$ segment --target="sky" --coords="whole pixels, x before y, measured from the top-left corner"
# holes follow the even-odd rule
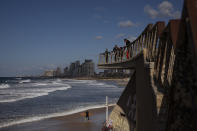
[[[158,21],[164,21],[167,23],[171,19],[175,19],[180,18],[183,5],[183,0],[170,0],[166,1],[162,0],[0,0],[0,77],[7,77],[29,75],[41,75],[44,70],[53,69],[59,66],[63,69],[64,67],[69,65],[72,62],[78,60],[82,62],[86,59],[93,59],[96,64],[97,62],[99,53],[104,52],[107,47],[110,51],[116,43],[120,46],[124,45],[123,39],[127,38],[132,41],[138,36],[149,23],[155,23]]]

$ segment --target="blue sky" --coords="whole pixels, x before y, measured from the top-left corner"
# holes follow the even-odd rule
[[[123,39],[126,38],[133,40],[139,35],[147,24],[156,22],[157,21],[164,21],[167,23],[169,19],[180,18],[183,4],[183,0],[171,0],[167,1],[159,0],[1,0],[0,3],[0,76],[36,75],[40,74],[47,69],[53,69],[59,66],[63,68],[71,62],[77,60],[84,61],[84,59],[92,59],[97,63],[98,54],[102,52],[107,48],[110,50],[115,44],[123,45]]]

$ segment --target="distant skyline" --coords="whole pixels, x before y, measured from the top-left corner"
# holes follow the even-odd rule
[[[124,37],[133,40],[143,31],[147,24],[156,22],[157,21],[164,21],[167,23],[171,19],[181,18],[180,17],[182,10],[183,0],[170,0],[166,1],[160,0],[82,0],[6,0],[1,0],[0,3],[0,77],[6,76],[33,75],[40,75],[44,70],[56,68],[58,66],[62,68],[69,65],[73,61],[79,60],[82,62],[86,59],[93,59],[96,64],[98,60],[98,54],[105,51],[107,47],[110,51],[115,44],[122,46],[124,45],[123,41]]]

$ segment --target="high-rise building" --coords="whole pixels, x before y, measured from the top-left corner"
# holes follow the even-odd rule
[[[76,61],[72,63],[71,63],[69,71],[71,76],[74,77],[79,76],[80,72],[79,71],[80,65],[80,61]]]
[[[43,76],[46,77],[51,77],[55,76],[55,71],[53,70],[47,70],[49,71],[45,71]]]
[[[68,71],[70,76],[73,77],[89,77],[94,76],[95,71],[95,67],[93,66],[95,66],[93,61],[91,60],[85,60],[85,62],[80,65],[80,61],[76,61],[70,64],[69,71]],[[67,72],[67,69],[66,70]]]
[[[83,77],[84,76],[88,76],[86,77],[94,76],[95,70],[95,66],[93,61],[91,60],[85,60],[85,61],[82,65],[82,73],[81,71]]]
[[[55,72],[55,76],[60,77],[61,75],[61,71],[60,67],[57,67],[56,71]]]
[[[65,67],[64,70],[63,76],[67,77],[71,75],[70,74],[68,67]]]

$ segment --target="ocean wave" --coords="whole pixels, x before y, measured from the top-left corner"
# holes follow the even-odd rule
[[[55,82],[55,81],[51,83],[54,85],[64,85],[66,84]]]
[[[34,83],[33,86],[46,86],[50,84],[44,83]]]
[[[71,89],[71,86],[67,84],[63,84],[65,85],[61,87],[56,87],[50,88],[52,87],[46,88],[33,89],[29,90],[31,89],[25,90],[16,90],[19,92],[15,92],[15,90],[12,98],[11,96],[9,100],[9,98],[7,99],[3,99],[5,100],[1,99],[0,102],[0,103],[13,102],[26,99],[30,98],[34,98],[42,96],[49,95],[49,93],[56,91],[65,90],[69,89],[70,87]],[[13,94],[12,93],[12,91],[8,91],[11,93],[9,95]],[[16,96],[18,97],[15,97]],[[13,98],[14,97],[16,98]]]
[[[36,116],[22,119],[17,120],[5,123],[2,123],[0,126],[0,128],[11,126],[21,124],[30,122],[39,121],[45,119],[53,118],[56,117],[65,116],[77,113],[86,111],[87,110],[94,109],[103,108],[107,106],[103,104],[101,105],[96,105],[84,107],[80,107],[72,110],[56,113],[53,113],[49,114]],[[111,104],[108,106],[113,106],[116,104]]]
[[[65,83],[68,83],[79,84],[84,83],[91,83],[97,81],[95,80],[77,80],[71,79],[73,80],[69,80]]]
[[[62,82],[62,80],[60,79],[56,79],[56,82]]]
[[[95,80],[75,80],[71,79],[73,80],[69,80],[65,83],[74,84],[87,84],[89,86],[104,87],[111,87],[115,88],[118,86],[110,84],[109,84]]]
[[[26,80],[23,80],[19,81],[20,84],[24,83],[28,83],[32,81],[29,79]]]
[[[105,83],[99,82],[91,82],[93,83],[88,83],[89,86],[93,86],[104,87],[111,87],[116,88],[117,86]]]
[[[11,86],[8,84],[0,84],[0,89],[10,88],[9,87]]]

